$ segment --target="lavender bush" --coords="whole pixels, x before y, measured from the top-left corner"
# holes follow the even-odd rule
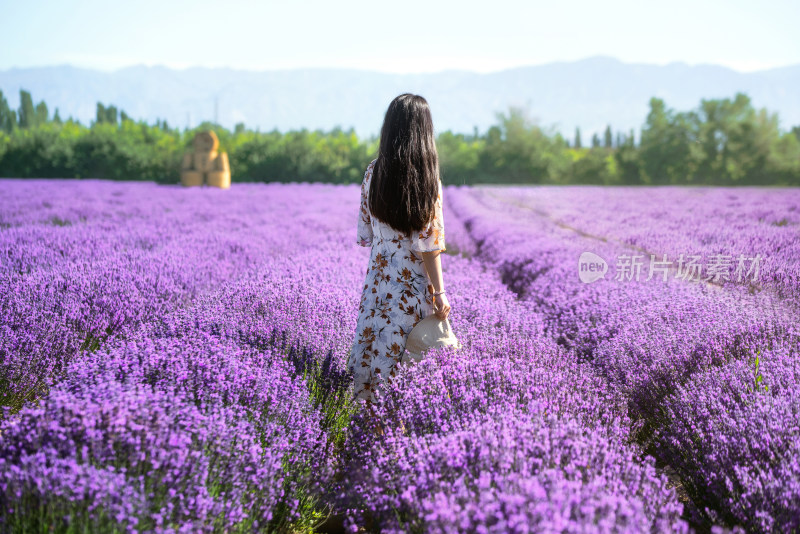
[[[607,192],[594,217],[603,224],[591,231],[592,209],[579,209],[594,193],[585,188],[542,190],[448,187],[444,193],[449,255],[443,258],[453,328],[464,347],[431,351],[422,363],[402,366],[396,380],[380,391],[375,409],[382,427],[351,401],[351,377],[345,372],[369,250],[354,245],[358,187],[316,184],[241,184],[226,192],[130,182],[0,181],[0,394],[6,409],[0,428],[0,524],[7,531],[232,532],[311,531],[330,511],[345,514],[348,528],[388,532],[684,532],[695,526],[769,532],[797,530],[798,503],[798,315],[791,276],[780,278],[797,264],[786,234],[796,223],[790,194],[771,202],[771,192],[759,192],[761,203],[711,190],[694,208],[719,215],[728,227],[714,242],[709,222],[695,242],[712,254],[730,237],[770,250],[778,263],[764,264],[770,279],[760,289],[731,284],[692,284],[679,280],[621,283],[610,278],[582,285],[575,270],[579,252],[590,249],[606,258],[641,247],[671,253],[686,240],[667,211],[652,216],[663,222],[657,235],[634,234],[633,227],[647,223],[646,195]]]
[[[736,362],[752,362],[760,353],[762,365],[780,365],[791,359],[792,347],[798,346],[798,311],[794,303],[768,291],[751,293],[732,286],[687,282],[669,273],[667,279],[617,280],[613,264],[605,278],[587,285],[579,280],[577,260],[583,251],[593,251],[605,259],[636,251],[636,247],[579,231],[554,220],[534,202],[530,205],[520,203],[518,197],[488,189],[459,191],[450,199],[457,209],[470,215],[470,233],[478,248],[478,257],[496,268],[509,288],[541,311],[548,333],[576,359],[588,362],[627,398],[634,437],[665,466],[680,465],[679,453],[695,459],[693,442],[684,442],[680,447],[666,447],[664,441],[654,439],[654,435],[672,427],[673,419],[666,415],[682,388]],[[779,519],[774,524],[749,522],[743,513],[731,515],[732,500],[717,487],[709,484],[704,471],[691,468],[678,470],[683,486],[693,498],[696,509],[689,514],[699,523],[718,521],[728,525],[745,524],[768,531],[784,529],[793,525],[787,518],[798,515],[798,507],[790,500],[775,501],[767,510]],[[791,440],[774,428],[767,429],[769,446],[778,452],[772,458],[790,472],[799,454]],[[762,494],[763,477],[776,486],[787,481],[776,474],[772,464],[756,462],[750,469],[760,475],[747,478],[738,492]],[[755,428],[730,426],[723,434],[746,431],[745,440],[765,439]],[[715,464],[717,472],[733,478],[736,462]],[[723,447],[724,436],[707,435],[711,450]],[[728,425],[731,420],[715,418],[714,424]],[[744,401],[734,395],[729,401],[735,406]],[[690,413],[705,413],[696,403]],[[697,487],[704,488],[704,495],[692,490]],[[748,513],[755,514],[757,509],[747,507]]]
[[[693,188],[656,187],[645,190],[626,187],[587,187],[511,188],[493,191],[507,201],[520,204],[539,213],[553,221],[614,242],[636,246],[644,254],[667,255],[669,261],[675,262],[681,254],[700,256],[700,263],[707,264],[715,254],[731,256],[730,278],[712,277],[718,284],[743,286],[752,291],[773,290],[786,299],[800,300],[800,241],[797,236],[800,219],[800,193],[796,189],[722,188],[697,187]],[[761,256],[758,276],[733,276],[739,253],[748,257]]]

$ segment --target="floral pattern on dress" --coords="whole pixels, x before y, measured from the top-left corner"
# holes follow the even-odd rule
[[[443,218],[442,185],[439,181],[434,217],[427,227],[410,238],[371,216],[368,205],[369,188],[376,159],[367,166],[361,188],[361,198],[357,232],[357,245],[372,247],[361,298],[356,331],[347,365],[354,377],[354,398],[373,401],[374,393],[385,379],[389,384],[395,375],[395,365],[402,360],[408,335],[417,322],[433,313],[433,287],[426,273],[420,252],[446,251]]]

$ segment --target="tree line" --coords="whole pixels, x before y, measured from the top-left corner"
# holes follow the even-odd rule
[[[755,108],[747,95],[738,92],[733,98],[702,100],[696,109],[685,111],[670,109],[662,99],[652,98],[637,143],[634,131],[615,133],[609,125],[602,136],[595,133],[585,147],[579,128],[572,139],[532,122],[524,109],[514,107],[496,115],[497,122],[484,133],[463,134],[446,131],[436,136],[443,181],[447,184],[487,184],[716,185],[800,185],[800,126],[784,133],[779,127],[777,114]],[[162,119],[152,124],[135,120],[114,106],[98,103],[95,120],[86,126],[73,119],[62,120],[57,109],[51,116],[45,101],[35,104],[29,92],[22,90],[19,109],[11,109],[0,90],[0,177],[97,178],[178,183],[180,162],[197,131],[212,128],[219,136],[221,149],[228,152],[234,182],[303,181],[337,183],[360,183],[366,163],[377,155],[378,138],[359,139],[352,129],[308,130],[259,132],[238,123],[232,131],[207,122],[189,130],[172,127]]]

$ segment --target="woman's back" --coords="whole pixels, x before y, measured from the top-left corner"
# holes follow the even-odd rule
[[[359,223],[358,245],[366,246],[370,244],[398,248],[406,248],[416,252],[426,252],[438,250],[444,251],[444,232],[442,203],[443,199],[443,194],[441,182],[439,182],[438,196],[436,200],[434,218],[428,227],[410,237],[396,230],[373,216],[369,209],[369,195],[374,167],[378,159],[374,159],[368,166],[362,183],[361,219]]]
[[[367,168],[362,184],[357,243],[362,246],[371,246],[371,253],[361,299],[355,340],[348,361],[348,367],[354,374],[354,397],[373,400],[373,393],[384,379],[390,381],[395,374],[395,367],[402,359],[407,338],[412,328],[421,320],[434,312],[432,288],[420,253],[445,250],[441,181],[433,218],[427,227],[409,237],[371,215],[368,200],[373,171],[377,160],[373,160]]]

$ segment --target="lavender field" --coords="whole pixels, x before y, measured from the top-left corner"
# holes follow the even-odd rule
[[[345,371],[370,250],[357,246],[358,185],[236,184],[228,191],[100,181],[0,180],[0,395],[4,409],[0,426],[0,532],[314,532],[327,530],[326,516],[337,513],[349,532],[800,532],[800,191],[772,189],[536,187],[446,187],[444,278],[452,307],[451,322],[463,348],[433,350],[423,362],[400,370],[399,379],[380,396],[377,411],[388,423],[381,438],[350,398],[351,378]],[[608,263],[605,276],[588,284],[581,280],[579,260],[588,251]],[[688,273],[683,258],[706,269]]]

